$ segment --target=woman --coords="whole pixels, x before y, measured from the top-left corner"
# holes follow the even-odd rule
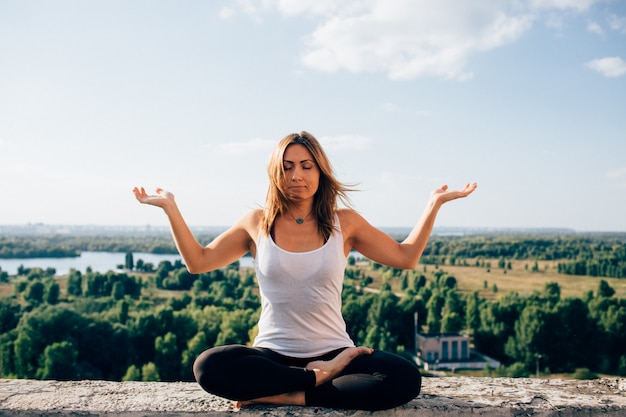
[[[400,244],[369,223],[352,208],[338,208],[338,200],[348,203],[347,193],[349,189],[335,178],[329,161],[318,141],[310,133],[302,132],[284,137],[272,153],[268,167],[270,183],[264,208],[251,211],[205,247],[199,244],[185,222],[171,193],[158,188],[155,195],[148,195],[143,188],[134,188],[135,197],[142,203],[161,207],[168,217],[175,243],[190,273],[202,273],[223,267],[237,260],[248,252],[252,254],[263,305],[254,346],[229,345],[208,349],[196,359],[193,369],[197,381],[207,392],[237,401],[238,407],[254,403],[284,404],[371,410],[387,409],[406,403],[420,393],[421,377],[417,367],[411,362],[394,354],[356,346],[348,335],[341,313],[341,291],[347,255],[353,249],[375,262],[397,268],[415,268],[426,245],[439,209],[445,202],[469,195],[477,186],[469,183],[462,191],[450,191],[446,185],[434,191],[420,220],[406,239]]]

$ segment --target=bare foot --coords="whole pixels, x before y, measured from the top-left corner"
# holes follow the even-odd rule
[[[290,405],[305,405],[305,397],[303,391],[298,391],[300,392],[287,393],[264,397],[243,401],[238,401],[234,404],[236,408],[240,408],[248,405],[257,404],[267,404]]]
[[[313,370],[316,376],[316,387],[330,380],[336,376],[355,358],[364,354],[372,354],[373,349],[365,347],[352,347],[345,350],[338,355],[333,359],[329,361],[314,361],[307,364],[306,369]]]

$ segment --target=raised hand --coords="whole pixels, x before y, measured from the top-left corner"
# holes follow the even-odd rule
[[[151,205],[164,208],[163,207],[174,202],[174,196],[171,192],[164,190],[160,188],[156,188],[156,194],[152,195],[147,194],[147,193],[143,187],[140,188],[136,187],[132,190],[136,198],[140,203],[145,204]]]
[[[477,188],[477,183],[467,183],[462,190],[448,190],[448,186],[444,185],[438,189],[434,190],[431,194],[431,200],[437,203],[442,204],[455,199],[467,197],[470,194]]]

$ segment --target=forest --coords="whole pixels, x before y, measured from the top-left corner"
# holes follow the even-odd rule
[[[458,331],[469,334],[475,349],[502,362],[500,369],[484,369],[484,376],[530,376],[539,365],[542,375],[573,373],[580,376],[613,375],[626,376],[626,300],[613,287],[626,276],[626,238],[620,234],[573,235],[561,236],[433,236],[420,265],[412,271],[389,268],[350,255],[343,288],[343,312],[349,333],[356,343],[411,356],[414,351],[414,314],[418,312],[420,332]],[[260,303],[253,269],[234,265],[206,274],[190,274],[180,262],[163,262],[147,269],[141,259],[133,259],[133,252],[150,252],[150,247],[164,250],[173,243],[162,238],[109,237],[92,240],[127,252],[124,272],[71,271],[65,276],[57,276],[53,269],[23,268],[14,276],[0,270],[0,378],[140,380],[149,381],[192,381],[191,366],[196,356],[208,347],[229,343],[249,344],[255,335]],[[559,283],[546,280],[542,288],[526,293],[507,291],[488,298],[475,291],[461,291],[458,280],[449,270],[454,266],[485,271],[485,282],[496,282],[488,270],[500,270],[504,275],[514,260],[528,260],[528,274],[542,273],[534,270],[538,261],[554,261],[560,275],[589,275],[596,287],[578,296],[562,296]],[[53,242],[71,251],[86,250],[80,239],[49,236],[45,242]],[[11,240],[13,251],[34,246],[25,239],[9,236],[0,241],[2,247]]]

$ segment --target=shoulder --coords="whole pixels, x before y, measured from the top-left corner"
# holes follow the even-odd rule
[[[227,232],[231,234],[236,234],[240,236],[243,234],[248,235],[250,239],[255,240],[258,233],[260,226],[260,221],[262,217],[262,210],[258,209],[259,210],[252,210],[248,212],[241,217],[229,228]]]
[[[263,212],[261,209],[256,209],[248,212],[241,217],[240,217],[238,221],[223,234],[223,236],[229,239],[233,239],[232,242],[237,242],[244,248],[253,252],[253,254],[260,228],[260,224]]]
[[[245,229],[252,237],[256,237],[258,233],[263,215],[263,209],[255,209],[251,210],[242,216],[237,222],[234,227],[240,229]]]
[[[359,218],[363,217],[354,210],[355,209],[347,208],[340,208],[336,210],[337,217],[338,216],[340,221],[353,221]]]
[[[245,214],[244,214],[240,220],[241,221],[248,223],[260,223],[261,220],[263,216],[263,209],[259,208],[260,209],[255,209],[251,210]]]
[[[366,220],[359,213],[354,210],[350,208],[341,208],[336,211],[340,224],[340,226],[345,239],[355,235],[357,230],[367,224]]]

